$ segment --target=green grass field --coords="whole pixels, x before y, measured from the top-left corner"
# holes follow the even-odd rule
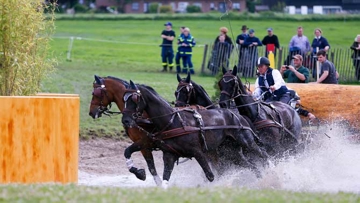
[[[158,72],[161,68],[160,49],[159,44],[161,43],[160,34],[163,28],[164,21],[150,20],[89,21],[63,21],[56,21],[56,29],[52,44],[53,56],[58,59],[57,71],[43,83],[42,89],[44,92],[71,93],[79,94],[81,98],[81,136],[86,137],[90,135],[117,137],[121,139],[121,116],[116,116],[109,118],[102,118],[95,121],[88,116],[88,109],[91,98],[93,75],[106,76],[110,75],[152,86],[164,97],[169,101],[174,101],[174,92],[177,85],[176,74],[165,74]],[[236,37],[239,33],[241,25],[245,24],[256,31],[256,35],[261,38],[266,34],[266,27],[274,27],[274,33],[278,35],[281,45],[286,47],[290,39],[296,32],[296,28],[300,25],[304,27],[304,34],[312,38],[315,27],[321,27],[325,36],[330,42],[333,47],[349,47],[357,33],[357,29],[352,29],[357,26],[357,22],[300,22],[258,21],[229,21],[225,17],[220,20],[202,20],[198,21],[190,20],[176,20],[172,21],[175,30],[178,34],[178,28],[183,25],[190,27],[192,35],[196,38],[198,47],[194,48],[193,61],[196,72],[200,72],[204,44],[213,42],[221,26],[229,27],[230,35]],[[216,78],[197,74],[191,79],[204,86],[210,95],[214,95],[215,91],[213,87]],[[72,62],[66,61],[70,36],[80,37],[74,40],[71,55]],[[250,80],[252,84],[254,80]]]
[[[224,187],[188,189],[182,188],[172,188],[165,190],[158,188],[136,188],[132,189],[108,187],[90,187],[71,185],[59,186],[61,185],[12,185],[10,186],[0,186],[0,202],[95,202],[111,202],[118,203],[122,202],[126,203],[139,202],[155,203],[160,202],[169,202],[173,203],[182,202],[198,202],[215,203],[224,202],[228,203],[232,202],[236,203],[245,202],[243,203],[258,202],[274,202],[278,203],[301,202],[317,203],[324,202],[331,203],[340,202],[355,203],[360,201],[360,197],[358,194],[344,193],[313,193],[267,190],[250,190],[243,188],[238,188]]]

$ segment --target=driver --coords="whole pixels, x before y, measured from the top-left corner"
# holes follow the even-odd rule
[[[266,102],[279,101],[288,104],[291,98],[285,83],[280,72],[276,69],[270,68],[270,61],[265,57],[259,57],[256,63],[258,70],[259,76],[256,80],[255,85],[255,90],[253,93],[253,97],[257,99],[261,97],[264,92],[264,98],[262,99]]]

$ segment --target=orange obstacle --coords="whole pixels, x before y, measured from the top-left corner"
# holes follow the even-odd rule
[[[301,98],[301,104],[305,107],[319,118],[331,121],[336,120],[346,120],[350,122],[352,126],[360,129],[360,86],[350,85],[341,85],[319,84],[312,83],[304,84],[300,84],[288,83],[287,86],[293,89],[298,93]]]
[[[5,97],[0,97],[0,112],[2,112],[0,119],[0,183],[31,183],[48,182],[71,183],[76,183],[78,179],[78,160],[79,138],[79,118],[80,100],[78,95],[65,95],[49,94],[47,95],[31,96],[23,97],[19,96]]]

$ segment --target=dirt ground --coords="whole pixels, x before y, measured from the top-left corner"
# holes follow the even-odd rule
[[[129,175],[130,173],[125,163],[125,159],[123,154],[126,147],[130,146],[132,142],[130,141],[121,141],[113,139],[96,138],[88,140],[81,140],[79,146],[79,171],[85,172],[89,174],[124,175]],[[145,168],[147,172],[146,163],[140,152],[133,153],[132,158],[136,167],[141,168]],[[162,163],[162,152],[154,152],[154,157],[157,168],[161,169],[163,164]]]

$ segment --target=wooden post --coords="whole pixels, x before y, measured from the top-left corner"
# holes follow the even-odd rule
[[[320,63],[317,59],[316,63],[316,67],[317,73],[316,71],[317,82],[319,80],[320,68]],[[316,47],[316,54],[319,50],[319,47]]]
[[[279,49],[278,52],[278,60],[277,69],[280,70],[282,63],[283,65],[282,61],[283,49]]]
[[[204,74],[205,72],[206,61],[208,48],[208,44],[205,44],[204,46],[204,50],[202,63],[201,68],[201,73]]]

